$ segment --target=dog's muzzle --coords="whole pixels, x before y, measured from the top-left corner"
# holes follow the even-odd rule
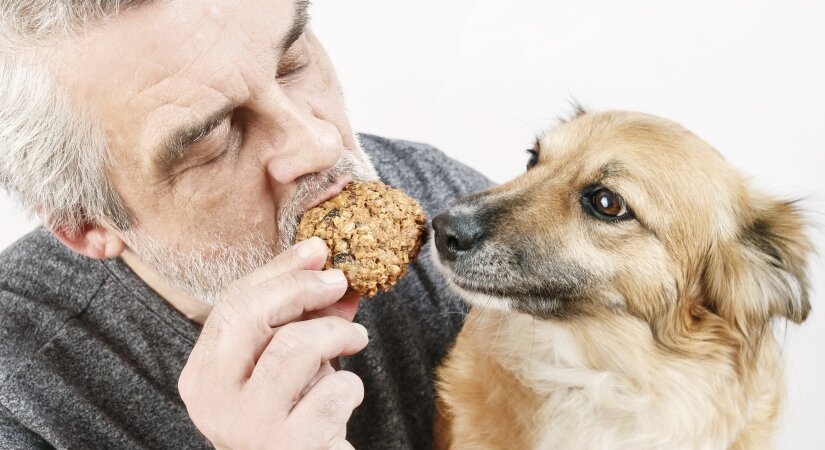
[[[460,256],[468,254],[482,243],[486,236],[485,223],[475,214],[453,208],[436,216],[431,222],[435,233],[434,238],[437,249],[442,260],[453,261]]]

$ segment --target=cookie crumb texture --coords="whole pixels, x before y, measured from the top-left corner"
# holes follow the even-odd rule
[[[343,271],[350,285],[350,289],[364,297],[370,297],[393,286],[407,272],[407,265],[414,260],[421,248],[426,230],[426,217],[419,203],[402,192],[379,182],[352,182],[342,192],[304,214],[298,228],[296,240],[300,241],[316,235],[324,240],[330,250],[324,269],[337,268]]]

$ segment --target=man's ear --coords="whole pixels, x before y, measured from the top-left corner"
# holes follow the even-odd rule
[[[781,316],[799,324],[806,319],[810,311],[806,261],[812,247],[805,233],[805,222],[801,213],[792,202],[766,200],[754,204],[753,214],[743,225],[738,236],[730,241],[719,243],[709,252],[704,275],[705,289],[710,305],[718,314],[727,319],[741,331],[747,333],[751,330],[762,327],[774,316]]]
[[[120,256],[126,247],[125,244],[118,234],[109,226],[98,223],[88,223],[79,230],[75,232],[71,232],[61,227],[49,227],[53,235],[67,247],[76,252],[85,256],[95,259],[101,259],[112,258]]]

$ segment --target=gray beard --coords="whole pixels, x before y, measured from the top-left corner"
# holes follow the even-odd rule
[[[214,306],[220,299],[222,291],[234,281],[245,276],[264,265],[293,244],[301,216],[304,212],[303,205],[320,195],[343,177],[350,174],[355,181],[373,181],[378,179],[374,168],[362,151],[366,162],[358,161],[350,154],[346,154],[331,168],[323,172],[305,175],[297,180],[294,192],[284,203],[277,216],[278,240],[269,240],[259,235],[247,235],[237,242],[229,243],[223,241],[220,235],[208,236],[201,242],[185,247],[167,244],[138,227],[123,232],[126,243],[142,260],[172,286],[178,288],[207,305]]]

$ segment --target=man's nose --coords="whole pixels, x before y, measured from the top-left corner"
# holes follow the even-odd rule
[[[340,158],[343,148],[342,138],[339,128],[309,101],[295,102],[282,92],[271,93],[267,99],[258,102],[259,112],[264,118],[268,139],[266,151],[262,152],[262,161],[271,178],[279,184],[288,184],[306,174],[321,172],[334,166]]]
[[[468,253],[481,243],[486,236],[485,224],[476,214],[449,210],[438,215],[433,219],[432,223],[435,234],[436,247],[442,259],[450,261],[455,260],[459,255]]]

